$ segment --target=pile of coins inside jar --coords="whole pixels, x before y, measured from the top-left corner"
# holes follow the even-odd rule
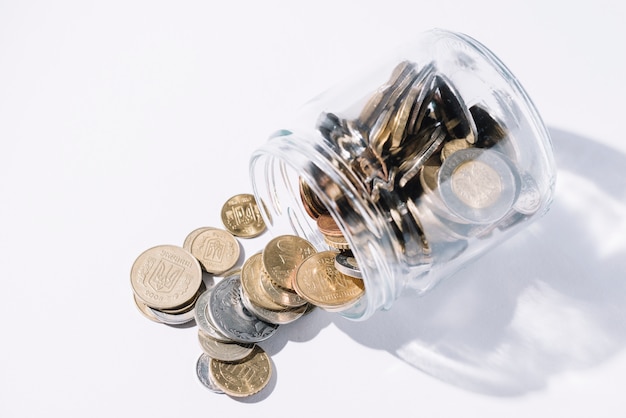
[[[323,112],[318,119],[316,128],[326,142],[318,148],[329,147],[333,150],[332,162],[352,184],[383,216],[397,238],[399,253],[403,254],[408,265],[422,265],[447,261],[465,251],[469,239],[487,237],[495,228],[506,229],[536,212],[540,208],[541,196],[536,182],[531,174],[523,171],[518,163],[520,156],[511,133],[482,103],[467,105],[453,83],[432,64],[419,67],[416,63],[405,61],[395,67],[389,80],[375,91],[358,111],[358,117],[340,117],[339,113]],[[316,172],[320,176],[315,180],[322,192],[334,199],[340,213],[347,202],[324,173]]]
[[[306,240],[294,235],[280,235],[269,241],[262,251],[248,257],[239,269],[235,267],[240,257],[239,243],[235,237],[251,238],[263,232],[265,226],[253,196],[243,193],[228,200],[222,209],[222,220],[227,230],[211,227],[198,228],[187,235],[182,246],[160,245],[144,251],[136,260],[131,269],[131,282],[137,307],[150,320],[171,325],[181,325],[195,320],[198,327],[198,339],[202,352],[196,364],[197,378],[210,390],[236,397],[249,396],[258,392],[268,384],[272,374],[272,366],[267,354],[257,344],[270,338],[281,324],[291,323],[317,307],[332,311],[344,309],[355,303],[364,293],[364,286],[357,266],[338,227],[328,213],[316,212],[321,234],[330,237],[329,245],[333,250],[319,252]],[[202,276],[203,271],[221,279],[211,286],[206,286]],[[312,198],[307,192],[303,190],[303,197]]]

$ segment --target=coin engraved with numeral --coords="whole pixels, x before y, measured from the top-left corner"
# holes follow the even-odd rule
[[[170,309],[183,305],[195,296],[202,282],[202,273],[200,265],[195,257],[181,247],[170,245],[160,245],[149,249],[140,254],[133,264],[131,270],[131,284],[134,292],[138,299],[150,307],[158,309]]]

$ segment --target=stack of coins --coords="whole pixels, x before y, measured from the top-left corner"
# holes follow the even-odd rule
[[[134,294],[134,302],[142,314],[153,321],[172,325],[185,324],[193,319],[193,310],[198,297],[205,290],[199,261],[188,251],[180,247],[171,245],[159,245],[144,251],[136,260],[131,269],[131,283]]]

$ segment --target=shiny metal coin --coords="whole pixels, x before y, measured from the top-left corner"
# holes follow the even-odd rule
[[[135,305],[142,315],[153,322],[162,323],[162,321],[157,318],[149,307],[143,302],[136,297],[136,295],[133,295],[133,299],[135,303]]]
[[[201,347],[205,354],[206,354],[212,358],[223,361],[238,361],[250,355],[254,348],[254,344],[242,344],[234,342],[224,342],[215,339],[200,329],[198,329],[198,340]]]
[[[305,305],[307,302],[294,291],[282,288],[273,282],[267,273],[264,270],[261,275],[261,285],[266,293],[273,302],[283,307],[289,308],[293,308]]]
[[[224,393],[214,382],[211,377],[210,370],[210,366],[211,358],[207,354],[203,353],[198,359],[196,365],[196,372],[198,379],[206,388],[215,393],[222,394]]]
[[[342,251],[335,256],[335,268],[340,272],[348,276],[357,278],[362,280],[362,274],[359,268],[355,258],[351,251]]]
[[[270,310],[253,304],[244,292],[241,292],[241,300],[248,311],[262,320],[266,322],[281,325],[293,322],[302,316],[307,310],[307,306],[305,305],[295,308],[285,308],[282,310]]]
[[[449,156],[443,163],[438,174],[438,187],[441,198],[447,207],[456,215],[465,221],[479,223],[490,223],[499,220],[511,209],[519,191],[519,180],[506,156],[496,151],[475,148],[461,149]]]
[[[240,248],[239,243],[233,235],[225,230],[217,228],[212,228],[203,231],[196,236],[191,244],[191,252],[201,264],[204,270],[209,273],[216,274],[220,274],[234,267],[240,256]]]
[[[207,230],[214,229],[211,227],[201,227],[194,230],[187,235],[185,239],[183,244],[183,248],[188,251],[191,252],[191,245],[194,239],[201,233]]]
[[[234,397],[244,397],[252,395],[262,390],[270,381],[272,374],[272,365],[268,356],[262,348],[256,346],[252,354],[241,361],[235,362],[223,362],[212,358],[209,367],[212,381],[225,393]]]
[[[209,289],[200,295],[194,307],[194,317],[199,328],[201,330],[215,339],[220,341],[227,342],[232,340],[220,333],[211,321],[208,312],[208,305],[212,289]]]
[[[208,308],[209,317],[219,332],[234,341],[244,343],[254,343],[266,340],[276,332],[278,325],[265,322],[253,315],[245,309],[240,296],[240,280],[239,276],[232,276],[223,280],[216,284],[211,293]]]
[[[130,275],[132,288],[138,299],[150,307],[158,309],[174,309],[187,304],[199,290],[202,282],[202,271],[198,260],[189,252],[181,247],[170,245],[159,245],[144,251],[135,261],[132,266]]]
[[[229,232],[236,236],[244,238],[250,238],[258,236],[265,231],[266,226],[256,202],[255,197],[251,194],[239,194],[228,199],[223,206],[221,212],[221,218],[224,225]]]
[[[153,308],[149,307],[150,311],[163,323],[169,325],[180,325],[188,323],[194,320],[194,315],[193,306],[192,304],[188,311],[175,314],[171,314],[163,312]]]

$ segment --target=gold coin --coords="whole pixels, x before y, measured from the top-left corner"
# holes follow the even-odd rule
[[[191,245],[193,241],[198,235],[206,230],[212,229],[214,228],[208,227],[201,227],[196,229],[189,233],[185,239],[183,244],[183,248],[188,251],[191,252]]]
[[[321,233],[326,236],[339,237],[343,236],[342,232],[338,225],[330,214],[326,214],[324,215],[320,215],[317,219],[317,226]]]
[[[332,251],[323,251],[313,255],[305,260],[299,267],[296,274],[294,282],[294,287],[299,294],[310,303],[326,310],[338,310],[351,305],[359,299],[364,293],[364,285],[363,280],[341,274],[335,267],[335,261],[336,253]]]
[[[244,262],[241,271],[241,283],[243,291],[251,302],[258,306],[272,310],[282,310],[284,307],[272,301],[262,285],[262,277],[265,273],[263,268],[261,252],[253,255]]]
[[[350,245],[349,244],[344,236],[334,237],[336,236],[326,236],[325,234],[324,239],[325,243],[331,247],[332,248],[340,250],[346,250],[350,249]]]
[[[136,259],[131,268],[131,285],[137,298],[150,307],[158,309],[173,309],[183,305],[193,298],[200,288],[202,281],[202,271],[197,259],[190,253],[181,247],[170,245],[161,245],[146,250]]]
[[[210,361],[209,371],[213,381],[224,393],[234,397],[244,397],[252,395],[262,390],[269,382],[272,375],[272,368],[270,360],[266,353],[257,345],[251,355],[238,362],[226,362],[214,359]]]
[[[223,206],[221,212],[221,218],[224,225],[229,232],[236,236],[247,238],[255,237],[261,234],[266,228],[265,222],[263,220],[255,199],[253,195],[249,194],[239,194],[230,198]]]
[[[466,139],[462,138],[460,139],[456,139],[446,142],[442,148],[440,155],[440,158],[442,162],[449,156],[455,152],[461,149],[465,149],[470,147],[471,145]]]
[[[137,298],[137,297],[134,293],[133,297],[135,304],[135,305],[140,312],[143,316],[150,320],[158,323],[162,323],[155,315],[151,309],[143,302]]]
[[[328,213],[327,209],[316,194],[312,190],[308,184],[301,178],[299,178],[299,190],[302,203],[305,210],[310,217],[314,219],[318,217],[323,214]]]
[[[263,266],[273,281],[280,286],[287,289],[294,290],[292,283],[295,272],[300,263],[316,252],[312,244],[300,237],[293,235],[282,235],[271,240],[265,247],[262,253]]]
[[[305,305],[307,302],[294,291],[283,288],[275,284],[271,279],[268,273],[264,269],[261,276],[261,285],[268,296],[275,303],[286,308],[296,308]]]
[[[191,245],[191,253],[198,259],[202,266],[208,273],[219,274],[231,269],[238,261],[240,254],[240,249],[238,241],[228,232],[224,230],[216,228],[212,228],[203,231],[196,236]]]

